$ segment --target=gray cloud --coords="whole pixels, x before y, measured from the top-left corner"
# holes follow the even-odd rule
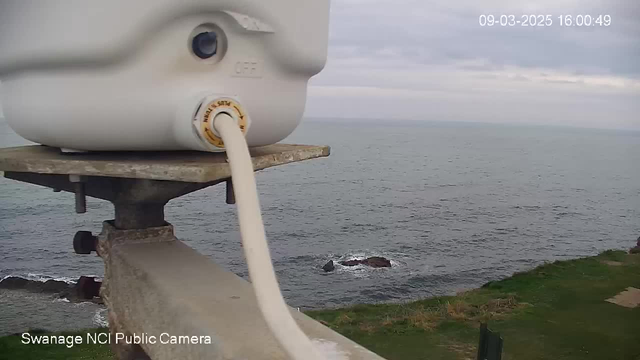
[[[340,97],[347,97],[353,106],[339,109],[337,117],[369,117],[379,113],[385,117],[468,121],[491,120],[510,122],[527,121],[610,127],[640,127],[640,109],[634,100],[640,94],[640,2],[633,0],[526,0],[464,0],[452,2],[426,0],[333,0],[332,5],[329,59],[326,69],[311,82],[308,114],[312,116],[336,116],[335,106],[324,106]],[[525,14],[552,15],[553,25],[546,27],[481,27],[478,21],[481,14],[496,16],[514,14],[518,19]],[[611,25],[607,27],[561,27],[557,16],[562,15],[611,15]],[[402,103],[402,111],[380,108],[388,99],[395,99],[391,103]],[[494,113],[486,103],[500,104],[503,115]],[[518,116],[524,110],[536,111],[537,116]]]
[[[531,67],[549,67],[570,69],[590,73],[601,73],[605,72],[637,76],[640,72],[640,3],[635,0],[601,1],[551,1],[535,2],[541,4],[533,9],[526,5],[532,1],[458,1],[446,8],[442,2],[419,0],[395,1],[391,0],[361,1],[340,0],[332,2],[331,39],[332,50],[342,47],[351,47],[368,56],[375,56],[378,51],[386,48],[397,49],[401,55],[421,64],[440,64],[458,60],[485,59],[493,66],[513,65]],[[478,20],[481,14],[492,14],[498,17],[502,14],[513,14],[519,19],[522,14],[551,14],[554,24],[549,27],[480,27]],[[576,15],[580,14],[611,15],[611,27],[561,27],[557,16],[562,14]],[[340,55],[334,51],[332,55]]]

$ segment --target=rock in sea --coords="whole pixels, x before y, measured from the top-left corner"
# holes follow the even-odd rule
[[[376,256],[363,259],[359,260],[355,259],[345,261],[341,261],[340,264],[344,266],[348,266],[365,265],[376,268],[383,267],[391,267],[391,261],[383,257]]]
[[[21,289],[34,292],[55,293],[64,291],[70,287],[70,285],[63,281],[55,280],[50,279],[44,282],[34,280],[30,280],[15,276],[9,276],[0,282],[0,288],[5,289]]]
[[[325,272],[330,272],[334,270],[335,268],[335,266],[333,260],[331,260],[325,264],[322,268]]]

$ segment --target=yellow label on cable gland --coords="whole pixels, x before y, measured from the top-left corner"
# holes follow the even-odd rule
[[[246,115],[239,104],[232,99],[228,99],[218,99],[209,103],[204,114],[204,118],[201,124],[202,131],[205,135],[207,141],[217,147],[223,148],[224,144],[221,138],[214,133],[209,125],[213,126],[213,120],[212,115],[224,112],[237,119],[238,119],[238,125],[244,135],[246,132]]]

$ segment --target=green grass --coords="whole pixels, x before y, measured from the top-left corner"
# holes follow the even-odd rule
[[[480,321],[488,322],[491,330],[500,332],[504,340],[503,359],[525,360],[614,359],[640,360],[640,308],[629,309],[603,301],[632,286],[640,289],[640,256],[617,251],[608,251],[596,257],[546,264],[530,271],[517,274],[505,280],[489,283],[479,289],[466,292],[454,297],[440,297],[399,305],[359,305],[345,309],[310,312],[310,316],[322,321],[330,327],[388,359],[475,359]],[[602,261],[619,261],[621,266],[608,265]]]
[[[114,359],[114,358],[108,345],[100,345],[86,344],[87,333],[94,333],[109,332],[106,328],[80,331],[56,333],[56,335],[71,336],[81,335],[83,339],[83,344],[75,345],[71,348],[68,348],[64,345],[59,345],[51,344],[47,345],[39,344],[38,345],[30,344],[26,345],[22,343],[22,337],[17,335],[6,336],[0,338],[0,360],[73,360]],[[43,331],[34,330],[29,332],[35,335],[40,335],[47,334]]]
[[[550,263],[501,281],[491,282],[480,288],[449,297],[439,297],[403,304],[359,305],[342,309],[314,311],[306,313],[389,360],[448,359],[475,359],[480,322],[488,322],[491,330],[500,332],[504,339],[504,360],[552,359],[556,360],[583,359],[640,360],[640,308],[628,309],[604,301],[630,286],[640,288],[640,255],[628,255],[620,251],[607,251],[596,257]],[[0,337],[0,359],[112,359],[108,346],[77,346],[69,350],[63,346],[28,346],[21,344],[18,336]],[[622,263],[619,267],[607,264],[602,261],[616,261]],[[86,331],[77,333],[87,337]]]

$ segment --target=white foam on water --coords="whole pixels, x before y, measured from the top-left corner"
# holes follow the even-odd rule
[[[53,276],[44,274],[34,273],[28,273],[26,277],[27,280],[37,281],[41,282],[45,282],[49,280],[62,281],[68,284],[74,284],[77,282],[77,278],[67,277],[57,276]]]
[[[106,317],[107,308],[103,309],[101,309],[96,311],[93,317],[93,322],[96,326],[103,327],[108,327],[108,321]]]
[[[372,272],[374,269],[364,265],[346,266],[345,266],[338,264],[340,267],[338,271],[348,273],[354,277],[363,278],[369,277]]]
[[[80,277],[71,277],[50,275],[38,273],[29,273],[25,275],[21,274],[13,274],[7,275],[1,278],[0,282],[10,277],[16,277],[25,279],[30,281],[45,282],[49,280],[61,281],[71,285],[75,285]],[[94,277],[96,281],[100,281],[104,280],[100,277],[95,275],[83,275],[89,277]]]
[[[86,305],[94,305],[95,303],[88,301],[81,301],[83,302],[74,303],[73,306],[76,307],[82,307]]]
[[[411,259],[408,254],[397,252],[383,252],[366,249],[364,250],[356,250],[350,251],[345,254],[337,256],[332,256],[326,260],[333,260],[337,271],[347,273],[357,278],[367,278],[377,271],[388,271],[391,269],[395,269],[406,266],[407,262],[403,261],[403,259]],[[374,256],[383,257],[390,260],[391,264],[391,268],[375,268],[364,265],[346,266],[340,264],[340,261],[353,260],[351,259],[362,260]]]
[[[312,339],[311,341],[314,347],[328,360],[349,360],[349,353],[341,350],[336,342],[330,341],[323,339]]]

